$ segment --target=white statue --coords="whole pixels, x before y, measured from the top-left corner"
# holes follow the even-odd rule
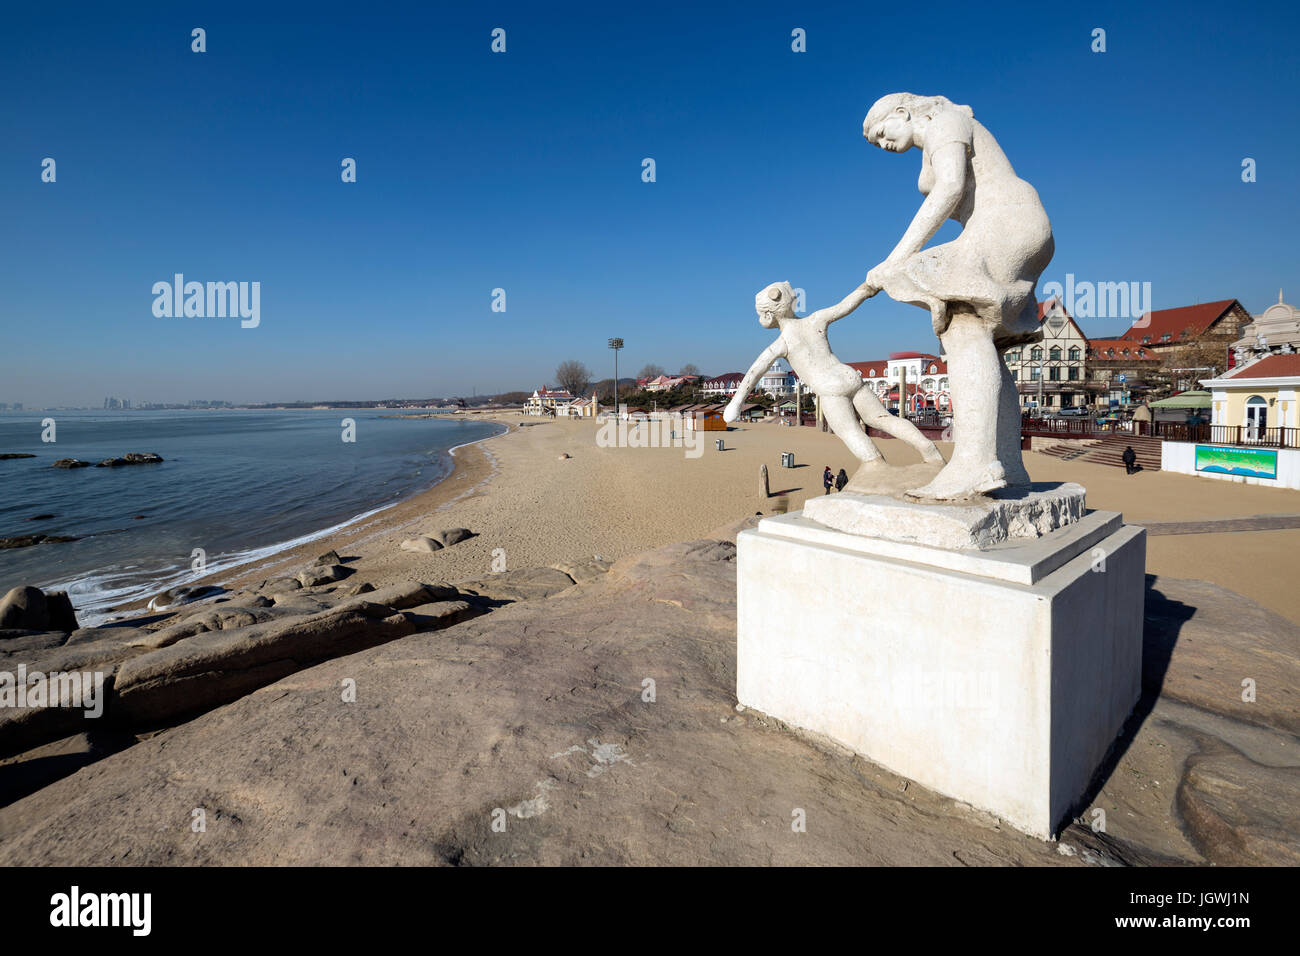
[[[827,334],[829,324],[849,314],[877,290],[864,283],[837,305],[817,311],[801,319],[794,312],[795,292],[787,281],[770,285],[756,295],[755,303],[761,326],[780,329],[780,335],[752,364],[724,412],[725,422],[736,422],[745,398],[776,359],[784,356],[796,374],[819,397],[823,414],[832,430],[864,465],[884,465],[882,453],[858,425],[858,419],[915,447],[927,462],[943,464],[944,460],[937,447],[910,422],[887,411],[857,371],[837,359],[830,349]]]
[[[1055,249],[1049,220],[1034,188],[1018,176],[993,137],[974,117],[969,107],[956,105],[943,97],[896,93],[876,101],[864,121],[863,134],[869,142],[888,152],[902,153],[918,146],[923,153],[918,187],[926,197],[901,240],[887,258],[866,275],[868,291],[883,290],[895,300],[927,308],[948,357],[955,444],[951,460],[927,486],[908,493],[913,497],[943,500],[963,498],[1004,487],[1030,484],[1020,454],[1020,412],[1016,387],[999,353],[1009,347],[1041,339],[1035,288]],[[922,248],[949,218],[964,226],[956,240],[927,249]]]

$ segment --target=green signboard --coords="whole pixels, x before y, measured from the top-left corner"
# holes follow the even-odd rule
[[[1203,446],[1197,445],[1195,451],[1195,471],[1200,472],[1208,472],[1238,476],[1272,479],[1277,479],[1277,451],[1272,449],[1252,449],[1233,447]]]

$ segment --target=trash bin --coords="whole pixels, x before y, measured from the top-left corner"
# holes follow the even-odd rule
[[[792,452],[786,452],[781,454],[781,463],[782,467],[790,468],[794,468],[794,456]]]
[[[721,451],[725,450],[724,445],[724,439],[716,439],[715,444],[716,450]]]

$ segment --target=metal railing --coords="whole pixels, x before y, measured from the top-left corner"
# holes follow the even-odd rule
[[[1143,433],[1166,440],[1207,444],[1235,445],[1284,448],[1300,448],[1300,428],[1214,425],[1205,424],[1191,425],[1180,423],[1157,422],[1153,423],[1142,423],[1147,428]]]

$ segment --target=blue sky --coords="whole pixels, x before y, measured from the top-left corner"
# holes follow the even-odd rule
[[[1296,8],[1247,4],[897,4],[742,3],[709,5],[507,4],[71,4],[12,7],[0,43],[0,211],[0,403],[97,404],[109,394],[139,401],[349,399],[493,392],[544,385],[568,357],[610,375],[609,335],[626,339],[620,370],[695,363],[708,373],[745,369],[772,336],[757,325],[752,296],[769,281],[790,280],[816,309],[846,295],[893,247],[917,209],[920,154],[886,155],[861,139],[861,118],[887,92],[940,93],[970,106],[1045,201],[1057,242],[1046,280],[1151,281],[1156,307],[1235,297],[1258,313],[1284,288],[1300,303],[1295,224],[1300,218]],[[938,350],[925,312],[879,297],[833,328],[832,346],[846,362],[904,349]],[[151,286],[179,272],[196,281],[260,281],[261,326],[244,330],[236,319],[155,318]],[[1081,321],[1089,335],[1116,333],[1125,321]],[[358,182],[340,182],[342,158],[357,159]],[[191,28],[207,30],[207,53],[191,53]],[[57,160],[57,183],[40,182],[42,158]],[[492,28],[506,29],[507,53],[490,52]],[[1241,182],[1242,158],[1257,160],[1257,182]],[[807,53],[791,52],[793,28],[807,30]],[[641,182],[642,158],[655,158],[657,182]],[[1106,29],[1107,52],[1090,51],[1094,27]],[[491,312],[492,289],[505,288],[507,311]]]

